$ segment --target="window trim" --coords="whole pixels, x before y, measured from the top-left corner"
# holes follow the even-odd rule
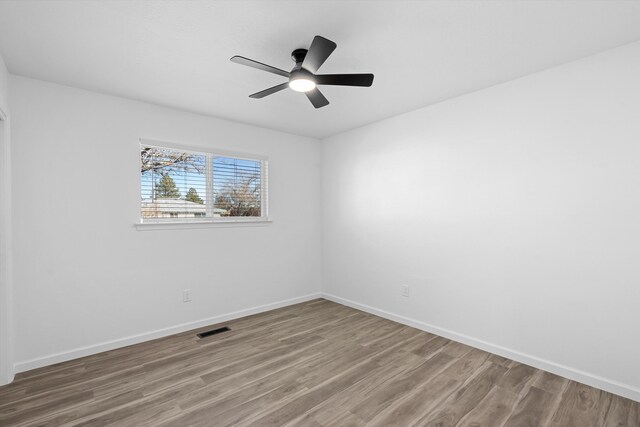
[[[140,173],[141,164],[140,153],[140,146],[182,151],[197,154],[204,154],[206,158],[206,173],[205,178],[207,182],[207,200],[213,200],[213,156],[220,156],[252,161],[260,161],[261,165],[260,171],[261,187],[260,191],[261,197],[261,217],[217,217],[191,218],[179,220],[172,218],[148,218],[144,220],[141,216],[143,199],[139,198],[138,209],[138,221],[134,224],[137,230],[167,229],[200,228],[214,226],[221,227],[268,225],[272,222],[269,213],[268,180],[268,166],[269,160],[267,156],[213,148],[207,148],[141,137],[139,138],[138,153],[139,161],[138,168],[139,188],[142,188],[142,177]],[[207,210],[211,207],[207,203]]]

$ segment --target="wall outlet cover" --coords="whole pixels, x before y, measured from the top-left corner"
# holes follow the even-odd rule
[[[409,285],[402,285],[402,296],[405,297],[409,297],[410,293]]]
[[[191,302],[191,291],[190,289],[187,289],[183,290],[183,302]]]

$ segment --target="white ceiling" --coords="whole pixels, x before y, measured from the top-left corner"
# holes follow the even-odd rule
[[[309,136],[320,138],[518,77],[640,39],[640,1],[298,1],[235,1],[212,2],[116,1],[0,1],[0,52],[12,73]],[[307,48],[316,33],[337,42],[338,48],[321,69],[322,73],[374,72],[375,78],[372,88],[321,87],[331,105],[315,111],[304,95],[287,90],[257,101],[247,95],[285,81],[282,77],[229,62],[229,57],[238,54],[287,70],[293,66],[289,53],[296,48]]]

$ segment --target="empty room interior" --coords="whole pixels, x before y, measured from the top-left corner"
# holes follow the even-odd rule
[[[0,426],[295,426],[640,427],[640,0],[294,1],[0,0]]]

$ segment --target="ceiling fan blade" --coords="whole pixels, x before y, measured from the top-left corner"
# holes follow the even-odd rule
[[[279,69],[256,61],[240,56],[233,56],[230,60],[233,62],[251,67],[283,76],[284,77],[290,77],[290,73],[284,70]]]
[[[308,71],[315,74],[320,67],[337,47],[336,43],[320,36],[315,36],[302,64],[302,67]]]
[[[312,90],[305,93],[308,98],[316,109],[323,107],[329,104],[329,102],[320,91],[316,88]]]
[[[253,94],[248,97],[252,98],[259,99],[280,91],[285,89],[288,87],[289,83],[287,82],[267,89]]]
[[[316,84],[321,85],[329,85],[350,86],[371,87],[374,78],[374,74],[327,74],[325,75],[315,75]]]

